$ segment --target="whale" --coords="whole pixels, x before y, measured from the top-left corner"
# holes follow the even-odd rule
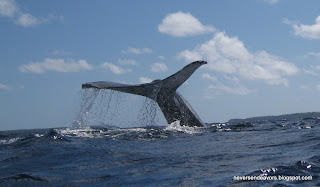
[[[168,124],[176,121],[180,121],[180,125],[189,126],[193,127],[194,126],[201,127],[205,126],[201,119],[195,111],[187,101],[177,90],[198,68],[203,65],[208,63],[206,61],[200,60],[199,61],[195,61],[189,64],[184,67],[179,71],[172,75],[162,80],[155,80],[149,83],[132,85],[130,84],[124,84],[106,81],[89,82],[82,84],[82,89],[106,89],[132,94],[143,96],[153,100],[157,103],[165,118]]]

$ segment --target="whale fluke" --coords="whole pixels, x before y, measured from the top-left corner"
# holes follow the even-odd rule
[[[173,122],[179,120],[181,125],[192,126],[199,126],[203,128],[204,124],[196,113],[190,105],[182,96],[176,89],[183,84],[193,73],[194,71],[202,65],[208,63],[205,61],[196,61],[189,64],[179,71],[172,75],[162,80],[155,80],[151,83],[131,85],[127,84],[123,84],[105,81],[91,82],[82,84],[82,89],[86,89],[90,88],[97,89],[108,89],[147,97],[153,100],[157,103],[165,117],[168,123],[168,124]]]

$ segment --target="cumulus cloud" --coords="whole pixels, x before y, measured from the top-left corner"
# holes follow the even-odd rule
[[[265,0],[263,1],[271,4],[275,4],[279,2],[279,0]]]
[[[0,83],[0,90],[5,90],[9,91],[13,89],[12,87],[4,84]]]
[[[144,84],[145,83],[149,83],[153,81],[153,80],[147,77],[140,77],[139,79],[139,83]]]
[[[17,5],[14,0],[0,0],[0,15],[4,17],[5,17],[13,18],[15,15],[17,11],[18,13],[18,9]]]
[[[18,69],[22,72],[28,72],[33,73],[42,74],[48,71],[67,72],[76,72],[88,70],[92,70],[93,66],[89,64],[84,60],[80,60],[76,61],[72,60],[56,59],[48,58],[41,62],[32,62],[28,64],[21,65]]]
[[[316,76],[318,75],[318,71],[317,73],[314,69],[302,69],[305,74]]]
[[[137,62],[135,60],[129,59],[118,59],[118,63],[122,65],[137,65]]]
[[[13,20],[15,24],[25,27],[30,27],[44,23],[46,23],[50,21],[55,19],[58,20],[63,20],[63,16],[59,16],[52,14],[50,14],[46,17],[36,17],[29,13],[22,12],[19,8],[18,4],[14,1],[16,0],[0,0],[0,16],[9,18]]]
[[[151,71],[154,72],[164,72],[168,70],[168,68],[166,64],[165,63],[161,63],[157,62],[159,63],[155,63],[151,65]]]
[[[218,82],[218,81],[217,77],[213,76],[212,76],[208,73],[204,73],[204,75],[203,73],[201,77],[204,79],[207,79],[213,82]]]
[[[214,27],[210,25],[204,25],[196,18],[189,13],[185,13],[180,11],[179,12],[168,14],[162,21],[162,23],[158,25],[158,28],[159,32],[167,34],[176,37],[183,37],[202,34],[210,33],[215,31]]]
[[[132,47],[128,47],[128,48],[129,49],[120,51],[124,54],[134,54],[138,55],[152,53],[153,51],[149,48],[140,48],[142,49]]]
[[[317,66],[313,65],[309,65],[311,66],[302,69],[303,73],[314,76],[318,76],[320,72],[319,73],[320,69],[320,65]]]
[[[224,92],[237,95],[247,95],[251,93],[252,92],[248,89],[242,86],[243,87],[230,87],[226,85],[222,84],[217,84],[219,85],[211,85],[207,88],[211,89],[224,91]]]
[[[213,76],[212,76],[208,73],[203,73],[201,77],[210,81],[211,83],[208,88],[208,92],[205,93],[205,98],[210,99],[215,98],[216,96],[221,94],[221,92],[224,92],[237,95],[247,95],[253,92],[242,85],[237,84],[232,86],[228,86],[219,81],[217,77]],[[235,82],[237,82],[236,80]]]
[[[181,52],[178,56],[179,58],[184,59],[188,62],[201,59],[205,59],[209,62],[205,67],[209,70],[231,75],[238,79],[245,80],[260,80],[272,85],[283,85],[288,86],[288,83],[284,76],[292,75],[298,72],[298,68],[294,65],[264,51],[253,53],[249,52],[242,42],[236,37],[230,37],[222,32],[218,32],[212,39],[198,46],[192,50],[186,50]]]
[[[24,86],[23,85],[17,86],[12,86],[5,84],[0,83],[0,90],[10,91],[20,89],[24,89]]]
[[[24,26],[22,27],[27,27],[34,26],[41,23],[41,21],[37,18],[30,14],[22,14],[18,17],[17,18],[15,22],[16,23],[19,25]]]
[[[307,25],[298,23],[294,23],[294,22],[287,20],[289,19],[284,19],[284,23],[291,25],[294,31],[294,34],[301,37],[311,39],[320,39],[320,16],[319,16],[315,19],[315,23],[311,25]]]
[[[310,52],[306,54],[305,57],[315,57],[320,58],[320,52]]]
[[[103,68],[109,69],[112,73],[119,75],[119,74],[123,74],[133,71],[130,69],[125,69],[111,63],[107,62],[104,63],[100,66]]]

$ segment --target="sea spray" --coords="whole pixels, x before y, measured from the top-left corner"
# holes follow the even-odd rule
[[[139,122],[142,126],[146,126],[155,125],[158,123],[159,123],[159,115],[157,115],[159,110],[159,108],[156,102],[150,99],[146,98],[145,99],[141,108],[140,107],[139,117],[138,115]]]
[[[79,128],[91,126],[105,126],[132,127],[143,126],[166,125],[166,122],[156,102],[148,98],[140,96],[122,93],[117,91],[100,89],[101,90],[91,89],[80,90],[79,94],[80,104],[79,109],[76,113],[74,121],[72,125],[74,127]],[[156,92],[155,95],[156,98]]]

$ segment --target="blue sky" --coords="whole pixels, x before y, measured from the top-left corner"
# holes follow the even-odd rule
[[[103,80],[127,83],[141,83],[156,79],[163,79],[179,70],[187,64],[195,60],[207,60],[208,64],[197,70],[180,90],[185,97],[205,122],[222,122],[235,118],[303,112],[319,111],[320,79],[320,2],[315,0],[304,1],[292,0],[268,0],[184,1],[180,0],[160,1],[79,1],[71,0],[58,2],[46,0],[38,1],[0,0],[0,109],[0,130],[30,128],[43,128],[69,125],[74,112],[74,103],[82,83]]]

